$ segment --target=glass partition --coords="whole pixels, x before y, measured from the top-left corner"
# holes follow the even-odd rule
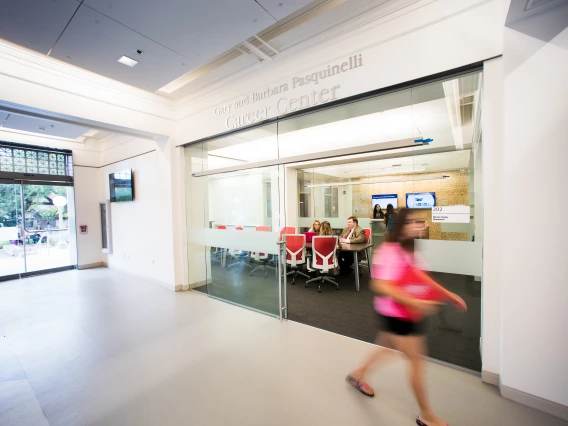
[[[259,226],[270,227],[270,233],[286,226],[301,234],[310,230],[314,221],[329,222],[333,234],[340,235],[347,225],[347,217],[355,216],[360,227],[367,230],[374,251],[389,239],[389,219],[385,218],[388,204],[393,206],[393,219],[403,207],[412,209],[413,217],[422,225],[415,250],[424,261],[427,271],[442,284],[465,299],[469,306],[468,314],[458,314],[449,305],[430,320],[428,338],[430,354],[434,358],[477,371],[482,367],[479,352],[481,310],[482,240],[483,218],[478,213],[483,199],[481,191],[481,72],[474,72],[281,120],[276,123],[186,147],[186,167],[208,175],[192,181],[191,210],[202,205],[201,222],[204,228],[226,233],[225,241],[239,241],[242,247],[225,243],[189,250],[190,269],[199,270],[201,259],[206,259],[199,289],[217,297],[268,312],[277,297],[261,295],[269,286],[254,283],[271,279],[273,289],[276,282],[272,269],[263,279],[267,266],[275,266],[273,258],[263,259],[265,267],[255,278],[252,250],[245,248],[245,243]],[[369,287],[372,256],[362,251],[355,258],[360,266],[341,276],[328,276],[338,284],[324,283],[319,294],[310,280],[321,275],[303,265],[300,269],[308,278],[299,278],[287,285],[288,318],[369,342],[375,341],[375,314],[372,308],[373,294]],[[307,241],[306,248],[309,263],[311,246]],[[336,155],[338,149],[344,150],[341,156]]]

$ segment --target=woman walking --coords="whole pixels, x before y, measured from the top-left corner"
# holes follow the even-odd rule
[[[346,379],[353,386],[367,396],[374,396],[374,390],[365,382],[370,370],[395,352],[385,347],[390,347],[402,353],[410,363],[410,383],[420,408],[420,413],[415,422],[420,426],[441,426],[446,425],[434,412],[430,405],[424,375],[425,364],[424,357],[426,353],[425,324],[426,317],[437,312],[442,302],[447,301],[451,303],[460,311],[464,312],[468,308],[462,298],[444,288],[421,269],[419,260],[414,254],[414,242],[423,223],[411,210],[403,209],[398,214],[397,222],[390,236],[390,243],[384,243],[374,256],[372,288],[376,295],[374,305],[382,324],[378,340],[380,346],[373,348],[363,363],[349,374]]]

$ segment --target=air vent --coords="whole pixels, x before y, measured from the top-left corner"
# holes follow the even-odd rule
[[[528,11],[532,9],[550,2],[554,0],[528,0],[525,7],[524,11]]]

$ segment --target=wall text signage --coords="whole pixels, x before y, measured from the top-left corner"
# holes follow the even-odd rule
[[[226,128],[231,130],[250,125],[276,116],[291,113],[303,109],[323,104],[338,99],[338,92],[341,88],[341,84],[332,84],[322,87],[328,78],[344,74],[352,70],[363,66],[363,59],[362,54],[357,54],[337,63],[328,65],[324,68],[306,75],[293,77],[289,81],[276,86],[268,87],[263,90],[250,93],[242,98],[214,109],[215,116],[224,116],[224,123]],[[299,92],[302,88],[306,91]]]
[[[437,206],[432,208],[432,223],[438,223],[442,222],[447,223],[470,223],[470,206]]]

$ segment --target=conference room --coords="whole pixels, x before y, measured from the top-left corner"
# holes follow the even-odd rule
[[[424,260],[430,274],[442,284],[464,298],[470,307],[468,313],[460,316],[446,307],[430,320],[428,339],[432,358],[474,371],[480,371],[479,341],[481,324],[481,231],[484,219],[474,211],[481,206],[482,140],[480,132],[481,72],[476,71],[311,112],[185,147],[187,189],[188,261],[192,266],[194,290],[240,306],[369,342],[374,342],[376,315],[373,309],[373,294],[369,287],[374,253],[385,243],[385,220],[376,207],[386,214],[388,204],[392,205],[394,217],[401,208],[411,208],[421,223],[415,250]],[[365,235],[357,244],[341,243],[340,237],[351,234],[347,218],[353,218]],[[349,269],[338,274],[340,261],[345,253],[354,260]],[[312,229],[315,222],[320,224],[319,229]]]

